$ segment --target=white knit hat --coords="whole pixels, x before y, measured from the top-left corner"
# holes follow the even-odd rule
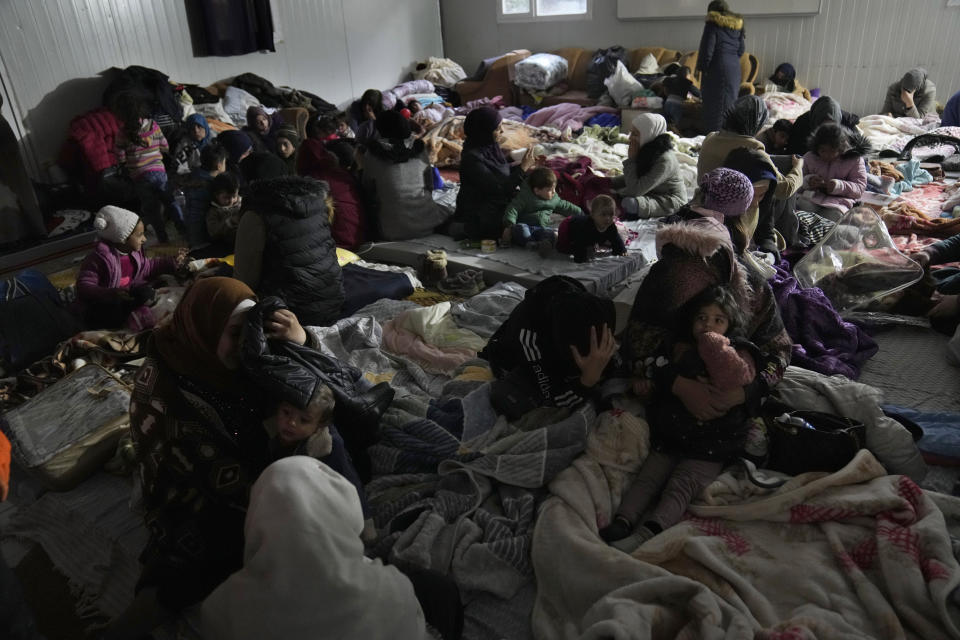
[[[106,205],[98,212],[94,219],[94,227],[102,239],[119,244],[127,240],[134,230],[140,219],[139,215],[131,211],[116,206]]]

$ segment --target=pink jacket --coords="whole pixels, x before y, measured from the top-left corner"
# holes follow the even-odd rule
[[[78,298],[83,305],[93,304],[112,299],[115,294],[113,290],[119,287],[121,275],[120,253],[108,243],[101,240],[83,262],[77,275],[77,288]],[[147,259],[142,250],[131,254],[135,265],[135,273],[128,288],[148,283],[151,279],[166,273],[173,273],[176,268],[176,260],[171,257],[164,257]]]
[[[804,189],[810,189],[809,182],[810,176],[815,175],[829,181],[827,185],[827,194],[821,191],[805,192],[806,196],[815,203],[821,206],[834,208],[846,212],[862,197],[867,185],[867,172],[862,156],[868,151],[869,146],[861,135],[853,135],[851,140],[855,146],[830,163],[823,161],[813,150],[803,156]]]

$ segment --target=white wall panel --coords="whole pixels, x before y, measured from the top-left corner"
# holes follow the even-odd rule
[[[820,87],[824,93],[837,98],[845,108],[861,114],[874,113],[881,107],[887,85],[916,65],[927,69],[938,90],[938,101],[943,103],[955,92],[960,91],[960,67],[957,63],[956,43],[960,30],[960,7],[947,8],[945,0],[823,0],[819,16],[746,18],[747,50],[759,57],[761,78],[768,76],[779,62],[791,62],[798,69],[798,79],[809,88]],[[471,72],[482,59],[519,47],[542,52],[569,46],[597,48],[620,44],[628,48],[643,46],[661,46],[683,50],[697,49],[702,29],[702,20],[618,20],[616,0],[593,0],[592,16],[589,20],[561,22],[496,23],[496,0],[440,0],[445,53]],[[731,8],[737,9],[737,0],[730,0]]]
[[[248,71],[263,76],[277,85],[286,85],[310,91],[340,105],[370,87],[388,89],[403,79],[416,61],[443,54],[438,0],[272,0],[282,36],[275,53],[225,57],[194,57],[186,14],[186,0],[0,0],[0,71],[3,75],[4,115],[12,115],[14,130],[22,134],[21,145],[35,173],[56,157],[71,118],[99,105],[105,82],[100,74],[109,68],[141,65],[161,70],[176,81],[206,85]]]

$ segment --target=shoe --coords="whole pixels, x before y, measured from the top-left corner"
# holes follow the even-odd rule
[[[437,288],[443,293],[465,297],[469,297],[479,293],[480,289],[477,283],[476,270],[468,269],[448,277],[438,283]]]
[[[631,554],[646,542],[654,537],[656,534],[646,526],[641,525],[631,534],[620,540],[609,543],[614,547],[626,553]]]
[[[428,287],[435,286],[440,282],[447,278],[447,254],[443,249],[430,250],[421,256],[421,262],[419,276],[424,285]]]
[[[624,515],[617,514],[609,525],[599,530],[599,535],[604,542],[611,543],[620,540],[629,536],[633,528],[633,524]]]

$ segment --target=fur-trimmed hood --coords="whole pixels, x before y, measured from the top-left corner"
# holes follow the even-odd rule
[[[841,156],[845,158],[860,157],[867,155],[872,151],[872,147],[868,139],[860,132],[848,129],[846,131],[848,140],[850,147]]]
[[[741,30],[743,27],[743,18],[737,14],[731,13],[724,13],[713,11],[707,13],[706,22],[711,22],[720,27],[735,30]]]

